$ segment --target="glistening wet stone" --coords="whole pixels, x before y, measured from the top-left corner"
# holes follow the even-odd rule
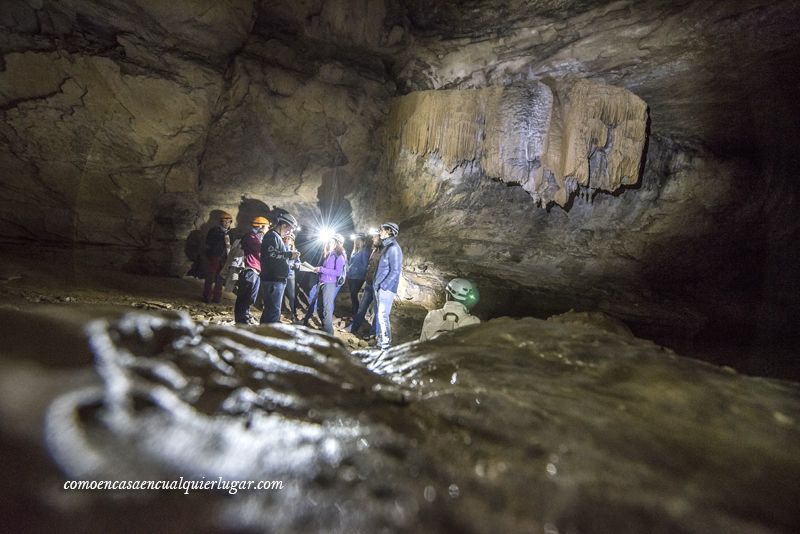
[[[44,410],[44,443],[59,472],[41,477],[58,487],[66,479],[169,479],[284,480],[283,491],[195,492],[189,497],[153,492],[87,493],[67,510],[49,509],[46,516],[84,522],[90,515],[99,520],[146,505],[149,513],[168,518],[180,509],[198,507],[181,528],[252,529],[259,531],[472,531],[645,532],[792,532],[798,527],[799,431],[800,391],[797,384],[749,377],[684,358],[625,332],[576,322],[500,319],[462,329],[423,344],[409,343],[384,352],[348,353],[337,339],[290,325],[244,329],[199,325],[177,312],[98,313],[59,309],[59,313],[0,310],[3,328],[2,414],[11,414],[13,399],[27,399]],[[64,349],[93,355],[98,385],[84,385],[46,364],[33,374],[25,354],[40,347],[36,338],[9,335],[11,313],[42,331],[74,332]],[[26,439],[18,423],[6,430],[7,441]],[[131,525],[143,526],[147,519],[133,517]]]

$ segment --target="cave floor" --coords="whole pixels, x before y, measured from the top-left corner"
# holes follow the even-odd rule
[[[203,303],[200,298],[203,281],[189,277],[182,278],[135,274],[115,270],[72,265],[68,262],[47,262],[35,258],[4,254],[0,270],[0,306],[18,309],[47,304],[70,306],[119,306],[150,310],[173,310],[187,313],[193,320],[213,324],[234,325],[233,308],[235,297],[234,293],[224,293],[221,304]],[[424,317],[427,312],[423,307],[407,302],[396,302],[392,312],[393,343],[398,344],[418,339]],[[349,294],[344,288],[337,298],[334,322],[335,333],[349,349],[369,349],[370,343],[344,330],[351,320]],[[285,309],[281,321],[286,324],[291,324]],[[315,316],[311,321],[311,327],[322,327]],[[298,303],[298,315],[302,316],[305,309]],[[260,317],[260,310],[253,308],[253,316]],[[368,329],[363,325],[362,334]]]
[[[30,250],[17,247],[4,248],[0,260],[0,306],[20,309],[42,305],[87,306],[118,306],[149,310],[173,310],[187,313],[194,321],[233,326],[233,306],[236,295],[225,293],[221,304],[206,304],[201,301],[202,279],[171,277],[129,273],[117,268],[103,268],[99,262],[82,259],[73,252],[49,248]],[[692,339],[669,339],[635,333],[640,336],[672,349],[682,355],[733,368],[744,374],[800,381],[800,361],[797,357],[797,344],[794,339],[773,339],[767,343],[754,338],[742,340],[737,333],[715,328],[699,334]],[[408,301],[397,301],[391,313],[394,345],[417,340],[427,309]],[[368,349],[370,343],[344,330],[351,320],[349,295],[345,287],[338,295],[334,323],[335,333],[351,351]],[[285,310],[281,322],[291,324]],[[320,324],[315,316],[310,326],[319,328]],[[306,310],[298,303],[298,316]],[[259,317],[260,311],[253,308],[254,317]],[[363,325],[361,334],[368,329]]]

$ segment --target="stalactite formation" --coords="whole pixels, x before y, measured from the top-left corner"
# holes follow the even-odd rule
[[[421,157],[436,156],[451,170],[464,163],[476,163],[488,177],[522,185],[542,207],[554,202],[563,207],[578,188],[611,192],[637,181],[646,137],[647,106],[641,99],[624,89],[585,80],[553,83],[554,87],[538,82],[518,86],[465,90],[421,91],[397,98],[393,102],[386,134],[386,164],[389,169],[396,168],[401,154],[405,152]]]

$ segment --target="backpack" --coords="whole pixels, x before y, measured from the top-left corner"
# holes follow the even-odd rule
[[[241,246],[241,239],[237,239],[232,245],[226,261],[221,272],[221,276],[225,279],[225,290],[233,293],[240,274],[244,267],[244,252]]]
[[[341,275],[337,277],[336,284],[337,288],[343,286],[345,282],[347,277],[348,267],[348,263],[346,254],[344,254],[344,265],[343,270]]]

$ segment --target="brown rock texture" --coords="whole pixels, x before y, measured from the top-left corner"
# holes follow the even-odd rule
[[[797,2],[766,0],[736,2],[632,0],[607,2],[522,0],[236,1],[6,0],[0,18],[0,239],[34,243],[45,240],[107,251],[108,262],[136,271],[183,274],[189,265],[183,250],[189,234],[202,235],[215,209],[235,212],[239,232],[251,216],[278,205],[296,212],[306,225],[335,213],[361,230],[391,218],[400,223],[407,261],[402,297],[434,306],[448,277],[474,277],[485,290],[482,314],[527,313],[542,316],[571,308],[615,310],[629,318],[664,295],[686,300],[722,295],[733,304],[742,296],[764,304],[753,305],[785,328],[798,305],[785,295],[798,294],[797,254],[790,245],[800,239],[800,225],[794,215],[799,195],[791,177],[797,167],[799,39],[790,22],[800,15]]]
[[[399,157],[409,154],[440,159],[443,167],[451,170],[463,165],[474,165],[489,178],[520,185],[543,207],[553,202],[564,207],[579,185],[612,193],[624,185],[634,184],[638,179],[645,141],[646,103],[625,90],[583,80],[578,80],[566,86],[561,95],[555,94],[546,84],[538,83],[522,87],[505,87],[470,90],[419,91],[396,99],[393,103],[387,130],[387,169],[391,174],[404,164],[416,166],[413,161],[401,162]]]

